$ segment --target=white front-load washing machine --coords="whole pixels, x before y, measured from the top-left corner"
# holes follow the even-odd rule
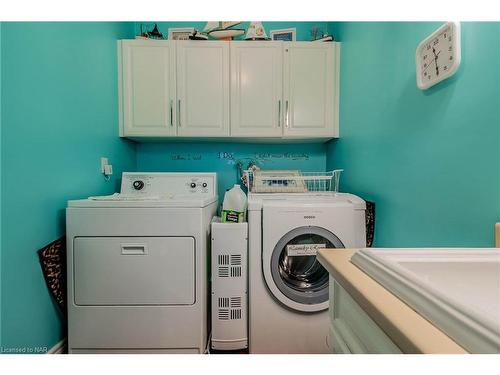
[[[328,285],[329,281],[329,274],[316,259],[316,250],[323,248],[353,248],[366,246],[365,203],[361,198],[351,194],[329,192],[313,194],[263,194],[249,193],[248,202],[249,246],[249,353],[329,353]]]

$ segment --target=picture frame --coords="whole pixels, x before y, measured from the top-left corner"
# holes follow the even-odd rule
[[[296,41],[296,28],[289,28],[285,29],[271,30],[270,33],[271,40],[282,41]]]
[[[168,40],[189,40],[189,36],[194,34],[194,27],[188,27],[186,28],[169,28],[168,31]]]

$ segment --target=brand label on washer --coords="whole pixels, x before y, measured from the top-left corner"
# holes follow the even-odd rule
[[[291,245],[287,245],[286,247],[288,256],[315,256],[318,250],[325,248],[326,248],[326,244],[293,244]]]

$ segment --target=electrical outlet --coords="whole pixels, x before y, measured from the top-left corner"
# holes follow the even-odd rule
[[[109,164],[108,160],[109,159],[105,157],[101,157],[100,162],[101,160],[101,173],[106,177],[104,178],[109,179],[109,175],[110,177],[113,173],[112,165]]]
[[[112,165],[109,165],[109,164],[105,166],[104,170],[103,174],[107,177],[113,174]]]
[[[105,168],[108,164],[108,158],[104,157],[101,157],[100,159],[101,173],[105,174]]]

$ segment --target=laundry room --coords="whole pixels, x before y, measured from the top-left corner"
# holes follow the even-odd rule
[[[188,358],[259,358],[258,354],[496,354],[491,361],[500,360],[500,84],[500,17],[495,21],[485,8],[469,20],[467,7],[447,16],[445,7],[435,16],[396,13],[371,15],[371,9],[343,11],[321,0],[329,14],[297,7],[290,15],[278,7],[250,15],[263,21],[250,21],[243,6],[233,14],[210,6],[177,14],[163,4],[160,12],[117,14],[93,17],[91,8],[80,19],[72,13],[21,13],[21,9],[0,16],[0,358],[30,358],[12,354],[68,354],[78,360],[80,354],[207,354]],[[326,355],[326,364],[340,357]],[[214,21],[210,19],[240,19],[244,21]]]

